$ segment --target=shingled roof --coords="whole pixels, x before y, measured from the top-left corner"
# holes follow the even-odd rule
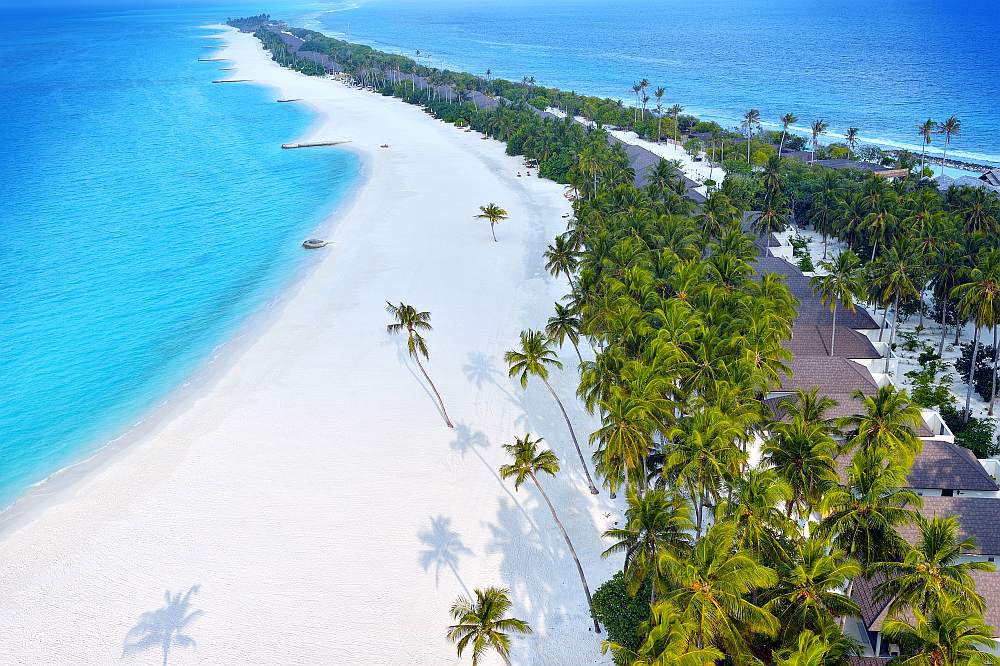
[[[791,337],[782,344],[795,357],[830,357],[832,326],[824,326],[801,322],[796,322],[793,328]],[[866,336],[849,327],[837,324],[834,350],[836,357],[851,359],[879,359],[881,355]]]
[[[854,578],[851,596],[861,609],[861,619],[868,631],[879,631],[888,617],[889,599],[877,603],[874,598],[874,587],[884,579],[880,573],[870,578],[860,577]],[[1000,572],[971,572],[971,576],[975,584],[976,590],[983,598],[985,602],[984,621],[994,629],[993,633],[994,637],[1000,635]]]
[[[926,518],[936,517],[957,516],[960,522],[962,535],[974,539],[975,547],[970,553],[985,556],[1000,555],[1000,498],[961,496],[948,497],[940,496],[925,496],[919,513]],[[919,536],[919,529],[915,526],[907,526],[900,529],[900,534],[911,543],[915,543]]]
[[[955,444],[940,440],[925,440],[921,452],[915,460],[908,477],[909,485],[914,488],[945,489],[993,492],[999,490],[996,481],[989,475],[970,450]]]
[[[860,390],[866,395],[872,395],[878,391],[878,387],[871,374],[864,366],[845,358],[824,356],[800,357],[796,356],[789,365],[791,376],[781,373],[779,377],[781,383],[778,392],[793,392],[798,389],[809,390],[819,387],[824,394],[850,395],[856,390]]]

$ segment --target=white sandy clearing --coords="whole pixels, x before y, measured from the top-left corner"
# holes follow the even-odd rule
[[[363,157],[366,181],[348,209],[339,213],[324,257],[284,300],[275,316],[176,414],[60,494],[30,521],[1,537],[0,559],[0,662],[33,664],[159,664],[159,646],[123,657],[123,642],[142,614],[163,607],[164,591],[182,592],[200,584],[189,610],[203,610],[185,629],[198,646],[171,650],[170,664],[457,664],[454,649],[445,639],[449,606],[466,587],[505,586],[513,589],[514,613],[532,624],[537,634],[515,641],[515,664],[610,664],[599,652],[573,562],[537,493],[499,481],[495,469],[507,459],[500,447],[527,430],[545,437],[564,463],[559,478],[543,480],[572,535],[593,590],[621,565],[598,557],[614,505],[606,496],[589,495],[564,425],[545,389],[533,384],[526,393],[506,377],[501,358],[523,328],[541,326],[566,287],[545,273],[541,254],[570,209],[557,183],[515,176],[522,165],[498,144],[432,119],[413,105],[278,68],[250,36],[227,32],[230,76],[272,86],[278,98],[303,98],[320,119],[302,140],[344,140]],[[433,313],[429,368],[458,427],[449,431],[398,340],[385,335],[385,299],[406,301]],[[552,377],[583,437],[594,425],[573,399],[574,370]],[[493,243],[488,224],[472,217],[491,200],[510,211]]]

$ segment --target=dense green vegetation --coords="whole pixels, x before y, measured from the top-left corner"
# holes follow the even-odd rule
[[[601,424],[588,438],[598,481],[612,493],[625,492],[628,507],[623,523],[606,534],[608,556],[624,556],[623,570],[591,595],[571,540],[537,477],[560,472],[558,459],[529,434],[506,447],[513,460],[500,471],[518,486],[527,481],[543,496],[573,556],[594,621],[604,620],[610,634],[605,646],[621,665],[736,663],[845,664],[861,647],[843,633],[844,619],[859,612],[850,594],[851,581],[861,574],[888,574],[876,591],[900,617],[885,626],[916,664],[988,664],[981,607],[970,573],[993,565],[959,562],[966,544],[952,519],[919,517],[920,497],[906,487],[906,474],[921,449],[919,405],[935,405],[975,431],[970,408],[972,375],[985,355],[988,381],[978,384],[992,405],[996,394],[996,331],[1000,321],[1000,199],[979,189],[953,189],[943,194],[916,174],[893,182],[855,170],[837,171],[778,156],[780,145],[806,147],[805,141],[784,132],[759,133],[760,113],[747,112],[744,143],[733,151],[733,134],[663,107],[659,88],[653,113],[648,110],[647,81],[635,84],[636,108],[539,86],[426,68],[411,60],[296,29],[310,50],[326,53],[361,84],[423,106],[443,121],[459,122],[506,142],[508,152],[539,161],[542,175],[571,185],[578,195],[568,227],[546,251],[547,268],[571,287],[543,330],[523,331],[519,346],[506,355],[512,377],[547,382],[548,373],[561,367],[555,351],[568,339],[580,364],[579,398]],[[920,354],[925,366],[939,363],[951,326],[958,344],[963,322],[977,323],[966,366],[970,392],[961,414],[937,379],[938,365],[921,378],[913,398],[889,385],[862,399],[858,416],[829,419],[832,401],[812,390],[785,400],[781,421],[762,403],[791,361],[781,341],[788,338],[798,305],[779,275],[754,273],[755,237],[742,228],[743,212],[754,211],[752,230],[763,237],[794,223],[846,242],[851,250],[827,257],[814,289],[832,307],[867,300],[880,310],[887,343],[910,344],[897,330],[904,317],[936,317],[944,327],[938,346]],[[606,124],[630,126],[643,135],[685,140],[706,131],[709,156],[723,162],[728,175],[698,210],[685,198],[672,166],[663,162],[651,171],[647,188],[637,190],[624,153],[609,146],[603,130],[540,117],[536,109],[553,105]],[[454,637],[476,633],[506,659],[507,643],[490,633],[479,599],[458,609],[469,626]],[[863,154],[853,130],[844,146],[818,144],[826,124],[815,121],[810,146],[815,156]],[[258,34],[278,61],[312,73],[269,34]],[[923,537],[912,545],[899,536],[904,525],[916,525]],[[495,107],[479,108],[473,89],[500,101]],[[993,331],[994,345],[981,356],[980,330]],[[946,653],[941,643],[962,637],[960,648]],[[753,448],[760,447],[760,463],[750,464]],[[787,113],[784,128],[797,120]]]

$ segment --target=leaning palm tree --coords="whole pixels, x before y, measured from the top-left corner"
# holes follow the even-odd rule
[[[845,133],[845,138],[848,148],[848,158],[853,159],[855,147],[857,146],[860,129],[856,127],[849,127]]]
[[[779,145],[778,154],[780,158],[783,148],[783,144],[787,134],[789,127],[798,121],[798,117],[793,113],[787,113],[781,117],[782,129],[782,133]]]
[[[551,514],[565,541],[576,566],[594,624],[595,632],[600,633],[601,629],[596,617],[588,584],[582,567],[572,542],[551,501],[541,485],[537,475],[543,473],[554,477],[560,469],[558,458],[551,450],[538,451],[538,444],[542,442],[541,438],[533,439],[529,433],[522,438],[517,438],[514,444],[504,445],[504,449],[512,456],[513,462],[500,467],[499,473],[503,479],[513,478],[516,491],[528,478],[532,481],[550,510]]]
[[[660,86],[655,89],[654,95],[656,99],[657,123],[657,131],[656,142],[659,143],[662,135],[662,99],[666,91],[663,86]]]
[[[478,666],[479,661],[486,652],[491,649],[497,653],[507,666],[512,666],[509,655],[511,634],[531,634],[532,630],[526,621],[507,616],[511,603],[508,590],[494,587],[475,590],[475,600],[465,597],[459,597],[451,608],[451,615],[457,623],[449,627],[447,636],[449,641],[456,643],[458,657],[468,648],[472,648],[472,666]]]
[[[740,127],[745,130],[747,138],[747,163],[751,164],[751,145],[754,128],[759,126],[761,117],[759,109],[751,109],[745,113]]]
[[[900,299],[917,299],[921,297],[921,291],[915,283],[915,277],[923,257],[909,251],[905,243],[897,243],[898,247],[893,245],[880,259],[881,300],[888,309],[889,301],[893,301],[893,318],[888,347],[892,348],[896,331],[898,327]],[[887,353],[883,372],[887,375],[889,370],[890,354]]]
[[[579,348],[579,344],[581,333],[581,319],[573,313],[572,308],[558,302],[554,304],[555,312],[547,321],[545,333],[562,347],[566,340],[570,341],[578,357],[580,365],[583,361]]]
[[[446,423],[449,428],[454,427],[448,415],[441,396],[421,363],[420,357],[429,358],[426,342],[420,332],[432,330],[430,322],[430,313],[426,311],[417,311],[413,306],[400,302],[398,306],[386,301],[387,309],[395,321],[387,325],[387,332],[391,334],[405,331],[407,335],[407,349],[409,354],[416,362],[424,377],[432,389],[440,407]]]
[[[964,413],[964,419],[967,423],[971,414],[971,396],[979,344],[981,327],[994,326],[1000,321],[1000,272],[995,261],[985,261],[983,267],[973,268],[968,274],[967,281],[953,288],[951,296],[956,302],[958,312],[963,318],[972,320],[975,328],[973,342],[973,350],[968,375]]]
[[[987,625],[980,614],[969,614],[966,610],[948,604],[937,607],[929,615],[913,610],[913,622],[891,619],[883,625],[882,634],[892,641],[908,647],[907,654],[897,661],[902,666],[993,666],[1000,663],[1000,658],[991,651],[995,647],[993,628]]]
[[[960,535],[960,524],[956,516],[926,518],[918,516],[920,535],[916,544],[907,550],[901,562],[876,563],[874,570],[885,574],[885,580],[875,588],[876,599],[890,600],[889,616],[898,616],[908,608],[915,608],[925,614],[942,604],[952,603],[971,612],[984,612],[984,600],[976,591],[971,573],[977,571],[995,571],[993,563],[978,561],[962,561],[966,553],[974,550],[974,540]]]
[[[824,120],[820,119],[813,122],[811,126],[812,142],[812,152],[811,161],[815,161],[815,154],[819,146],[819,139],[820,135],[824,134],[830,125]]]
[[[941,167],[941,175],[943,175],[947,153],[952,138],[960,133],[961,125],[961,121],[954,115],[939,125],[938,133],[945,135],[945,144],[943,152]]]
[[[504,357],[509,367],[509,377],[518,376],[522,389],[526,389],[531,376],[541,379],[557,404],[565,420],[578,455],[592,494],[600,494],[590,475],[571,422],[561,401],[548,380],[549,367],[563,368],[552,349],[553,341],[542,332],[528,329],[520,333],[520,349],[507,351]]]
[[[165,606],[155,611],[143,613],[135,627],[131,629],[126,637],[123,656],[135,654],[156,646],[162,649],[162,665],[167,666],[169,651],[173,646],[186,647],[195,647],[195,640],[183,633],[189,624],[204,613],[200,610],[189,612],[192,596],[198,592],[200,586],[194,585],[183,595],[179,592],[174,596],[169,591],[165,591]]]
[[[490,222],[494,241],[497,242],[495,231],[495,225],[501,221],[507,219],[508,215],[507,211],[492,203],[484,206],[480,206],[481,213],[475,216],[476,219],[484,219]]]
[[[933,119],[928,119],[917,126],[917,130],[922,139],[921,162],[921,178],[924,174],[927,148],[932,142],[933,135],[937,132],[938,125]]]
[[[694,527],[690,514],[690,506],[685,499],[677,495],[668,494],[664,489],[653,489],[640,496],[635,487],[630,485],[627,494],[628,507],[626,511],[624,527],[607,530],[604,534],[605,538],[617,540],[601,555],[605,558],[617,553],[625,553],[623,571],[629,582],[629,593],[635,595],[644,582],[656,575],[656,561],[659,553],[665,551],[675,552],[681,555],[690,551],[692,541],[690,534]],[[650,603],[655,601],[656,585],[652,585]]]
[[[545,268],[555,277],[565,275],[570,285],[571,289],[575,289],[574,276],[578,266],[579,254],[569,236],[564,234],[555,237],[553,243],[549,245],[543,256],[546,260]]]
[[[832,316],[830,356],[834,357],[837,307],[841,303],[852,312],[856,310],[855,300],[864,300],[866,296],[866,285],[861,261],[853,251],[848,250],[839,254],[834,260],[820,263],[826,274],[814,276],[811,280],[812,288],[817,295],[821,296],[823,304],[830,308]]]

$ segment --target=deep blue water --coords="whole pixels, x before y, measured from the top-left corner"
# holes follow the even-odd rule
[[[328,215],[356,179],[359,168],[353,155],[331,150],[281,151],[280,144],[296,138],[312,118],[292,104],[274,104],[272,92],[244,84],[211,85],[223,63],[196,62],[210,53],[202,24],[219,22],[241,10],[200,7],[187,9],[54,11],[5,15],[0,24],[0,337],[0,507],[30,485],[124,430],[184,379],[251,313],[266,304],[310,257],[298,244]]]
[[[631,85],[642,78],[666,87],[665,103],[681,103],[689,112],[733,126],[748,108],[760,108],[764,120],[775,122],[788,111],[795,112],[803,129],[821,117],[831,124],[829,139],[855,125],[869,141],[920,149],[915,125],[928,118],[942,120],[954,113],[964,124],[949,154],[1000,163],[1000,15],[995,0],[890,0],[700,0],[361,0],[313,3],[306,11],[271,9],[288,20],[387,50],[413,54],[419,48],[422,62],[481,74],[489,67],[495,75],[514,80],[533,75],[539,83],[632,102]]]

